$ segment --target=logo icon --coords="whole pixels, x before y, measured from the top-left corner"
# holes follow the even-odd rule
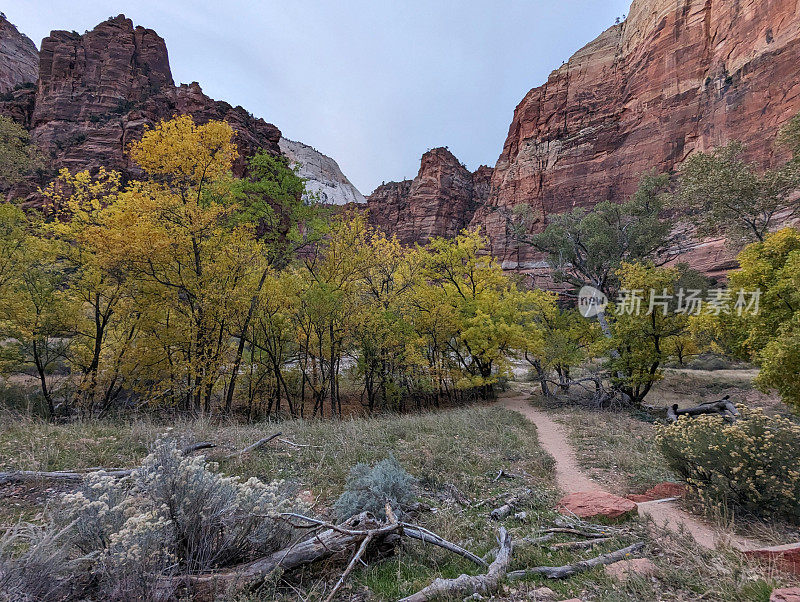
[[[607,296],[596,288],[589,286],[585,286],[580,290],[578,298],[578,308],[580,313],[586,318],[591,318],[595,317],[602,312],[604,312],[609,302]]]

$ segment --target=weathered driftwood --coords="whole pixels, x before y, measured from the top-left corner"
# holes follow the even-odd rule
[[[486,562],[472,553],[463,548],[444,539],[432,532],[419,526],[406,523],[401,523],[403,527],[403,534],[411,538],[419,540],[423,542],[435,545],[468,559],[478,565],[484,567],[488,566]]]
[[[332,600],[352,571],[365,555],[386,556],[405,535],[453,552],[484,566],[482,559],[420,526],[399,522],[389,507],[387,511],[388,522],[384,523],[368,513],[363,513],[337,525],[295,513],[288,513],[281,516],[295,527],[324,529],[305,540],[291,545],[264,558],[215,573],[186,576],[165,582],[165,591],[175,587],[176,583],[185,587],[194,601],[214,600],[220,594],[229,595],[259,587],[276,569],[288,572],[351,550],[355,550],[345,570],[326,600]],[[301,521],[305,524],[298,524],[291,521]]]
[[[735,405],[730,400],[730,396],[725,396],[722,400],[702,404],[698,406],[680,410],[678,404],[675,404],[667,410],[667,419],[671,422],[677,422],[680,416],[687,416],[692,417],[701,415],[716,414],[720,415],[727,419],[732,421],[739,417],[739,413]]]
[[[475,593],[484,594],[491,594],[497,590],[501,581],[506,575],[511,559],[513,546],[510,535],[501,526],[499,536],[499,552],[486,573],[482,575],[474,576],[463,574],[453,579],[436,579],[428,586],[413,595],[404,598],[399,602],[427,602],[438,598],[468,595]]]
[[[509,572],[506,577],[510,580],[520,579],[532,576],[543,576],[550,579],[563,579],[592,569],[596,567],[611,564],[625,559],[641,550],[644,546],[644,542],[639,542],[617,551],[601,555],[594,558],[559,567],[550,567],[544,566]]]
[[[374,546],[383,541],[387,536],[401,532],[402,528],[398,523],[384,524],[369,513],[363,513],[350,519],[339,525],[333,525],[309,538],[258,560],[216,573],[185,576],[177,579],[178,583],[186,587],[193,600],[198,602],[215,600],[219,594],[228,596],[243,591],[257,587],[278,569],[289,572],[303,566],[321,561],[348,550],[359,549],[365,540],[370,539],[361,556],[370,544]],[[175,580],[171,580],[165,589],[168,590],[175,587]]]

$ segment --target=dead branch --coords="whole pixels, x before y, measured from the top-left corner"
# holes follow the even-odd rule
[[[21,483],[30,482],[36,482],[46,480],[68,482],[80,482],[90,473],[100,473],[115,478],[122,478],[130,476],[135,469],[93,467],[91,468],[75,469],[60,471],[20,471],[0,472],[0,484],[5,484],[11,482]],[[180,452],[186,456],[200,450],[213,448],[217,445],[210,442],[201,442],[184,447]]]
[[[544,533],[553,534],[567,534],[590,538],[606,538],[610,531],[602,532],[603,531],[597,532],[589,530],[585,530],[570,528],[557,527],[553,528],[550,528],[543,531]]]
[[[530,490],[526,490],[523,494],[509,498],[503,505],[495,509],[490,512],[490,517],[495,520],[503,520],[509,516],[515,509],[531,492]]]
[[[241,450],[232,453],[222,457],[222,459],[229,459],[245,455],[262,447],[274,439],[279,437],[283,434],[279,432],[264,438],[249,446]]]
[[[495,559],[490,566],[486,574],[477,576],[463,574],[454,579],[436,579],[428,586],[413,595],[404,598],[399,602],[426,602],[440,597],[468,595],[474,593],[487,594],[495,592],[498,588],[501,580],[505,577],[511,558],[513,545],[510,536],[502,526],[499,533],[500,549]]]
[[[440,547],[463,557],[482,567],[487,567],[488,565],[485,561],[463,548],[444,539],[432,532],[419,526],[406,523],[401,523],[404,528],[404,535],[414,539]]]
[[[134,470],[109,470],[97,469],[93,471],[22,471],[0,472],[0,484],[4,484],[12,482],[20,483],[33,482],[48,480],[70,482],[81,482],[87,475],[94,472],[101,473],[107,476],[118,478],[130,476]]]
[[[203,450],[217,447],[217,445],[211,442],[200,442],[185,447],[180,451],[185,457],[195,452]]]
[[[612,553],[604,554],[588,560],[581,561],[571,565],[567,565],[559,567],[549,567],[543,566],[510,572],[506,575],[509,580],[515,580],[537,575],[552,579],[563,579],[592,569],[596,567],[611,564],[623,560],[637,552],[643,548],[645,544],[642,541]]]
[[[258,586],[274,572],[279,569],[288,572],[303,566],[324,560],[349,549],[360,548],[366,538],[370,540],[364,548],[365,553],[370,544],[377,546],[389,536],[402,532],[402,527],[397,523],[384,524],[368,513],[363,513],[349,519],[340,525],[324,530],[301,542],[252,562],[237,566],[221,572],[180,577],[169,581],[165,590],[173,588],[176,582],[187,587],[194,601],[213,601],[219,592],[224,592],[228,595]],[[325,524],[324,522],[310,519],[314,522]]]
[[[287,445],[297,448],[311,448],[320,449],[321,446],[312,445],[308,444],[300,444],[284,438],[277,438],[278,441]]]
[[[735,405],[730,400],[730,396],[726,395],[722,400],[702,404],[698,406],[680,410],[677,403],[667,410],[667,419],[672,423],[677,422],[680,416],[686,416],[693,417],[701,415],[716,414],[723,416],[726,420],[735,421],[740,415]]]

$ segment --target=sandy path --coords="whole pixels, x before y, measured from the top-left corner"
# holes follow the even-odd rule
[[[544,412],[533,407],[528,400],[528,394],[513,391],[500,399],[500,404],[508,409],[518,412],[536,425],[540,444],[555,460],[556,481],[561,490],[566,494],[587,491],[606,491],[601,485],[589,477],[579,466],[575,452],[568,440],[563,426],[554,421]],[[718,531],[681,508],[677,502],[648,502],[638,504],[639,516],[649,515],[657,525],[674,532],[688,531],[701,546],[710,549],[715,548],[718,542],[724,541],[740,550],[757,549],[766,545],[754,540]],[[619,495],[625,492],[615,492]]]

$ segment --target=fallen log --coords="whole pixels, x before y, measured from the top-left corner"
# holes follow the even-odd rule
[[[290,572],[303,566],[321,561],[350,550],[355,550],[345,570],[326,600],[332,600],[352,571],[365,555],[377,552],[379,556],[384,556],[392,550],[403,536],[419,539],[470,559],[478,564],[485,566],[482,560],[462,548],[419,526],[398,522],[391,509],[387,509],[388,523],[383,523],[368,513],[363,513],[337,525],[295,513],[287,513],[280,516],[295,528],[313,528],[317,530],[314,535],[266,557],[219,572],[173,578],[164,582],[163,592],[174,590],[176,585],[185,587],[193,600],[197,602],[217,600],[220,593],[228,596],[258,587],[276,570]],[[302,521],[308,524],[296,524],[291,520]]]
[[[484,594],[494,593],[499,587],[501,581],[506,575],[511,559],[513,546],[511,538],[505,529],[501,527],[499,534],[500,549],[496,557],[485,574],[476,576],[463,574],[453,579],[436,579],[428,586],[418,592],[399,601],[400,602],[426,602],[442,597],[450,597],[468,595],[475,593]]]
[[[402,526],[398,523],[384,524],[368,513],[363,513],[349,519],[340,525],[333,525],[310,538],[273,553],[261,559],[226,570],[215,573],[185,576],[170,580],[164,587],[165,592],[174,589],[176,584],[185,586],[195,602],[214,601],[220,593],[227,596],[260,586],[276,569],[289,572],[305,565],[315,563],[351,549],[358,548],[369,538],[369,544],[377,545],[390,535],[402,533]]]
[[[283,434],[280,432],[274,434],[267,437],[261,439],[255,443],[241,450],[232,453],[222,457],[222,459],[231,459],[236,457],[240,457],[258,449],[262,447],[274,439],[279,437]]]
[[[677,404],[675,404],[667,410],[667,419],[673,423],[677,422],[680,416],[686,416],[693,417],[701,415],[716,414],[723,416],[726,420],[735,421],[740,415],[735,405],[730,400],[730,396],[726,396],[720,401],[705,403],[695,407],[688,408],[681,410]]]
[[[45,480],[50,480],[66,482],[81,482],[88,474],[95,473],[99,473],[116,478],[121,478],[129,476],[133,473],[133,469],[109,470],[97,469],[93,471],[83,471],[79,470],[69,471],[22,471],[0,472],[0,485],[13,482],[20,483],[35,482]]]
[[[592,569],[596,567],[611,564],[625,559],[645,547],[643,542],[639,542],[617,551],[610,553],[601,555],[591,559],[582,561],[569,565],[558,567],[550,567],[544,566],[509,572],[506,577],[510,580],[515,580],[533,576],[543,576],[550,579],[563,579]]]

